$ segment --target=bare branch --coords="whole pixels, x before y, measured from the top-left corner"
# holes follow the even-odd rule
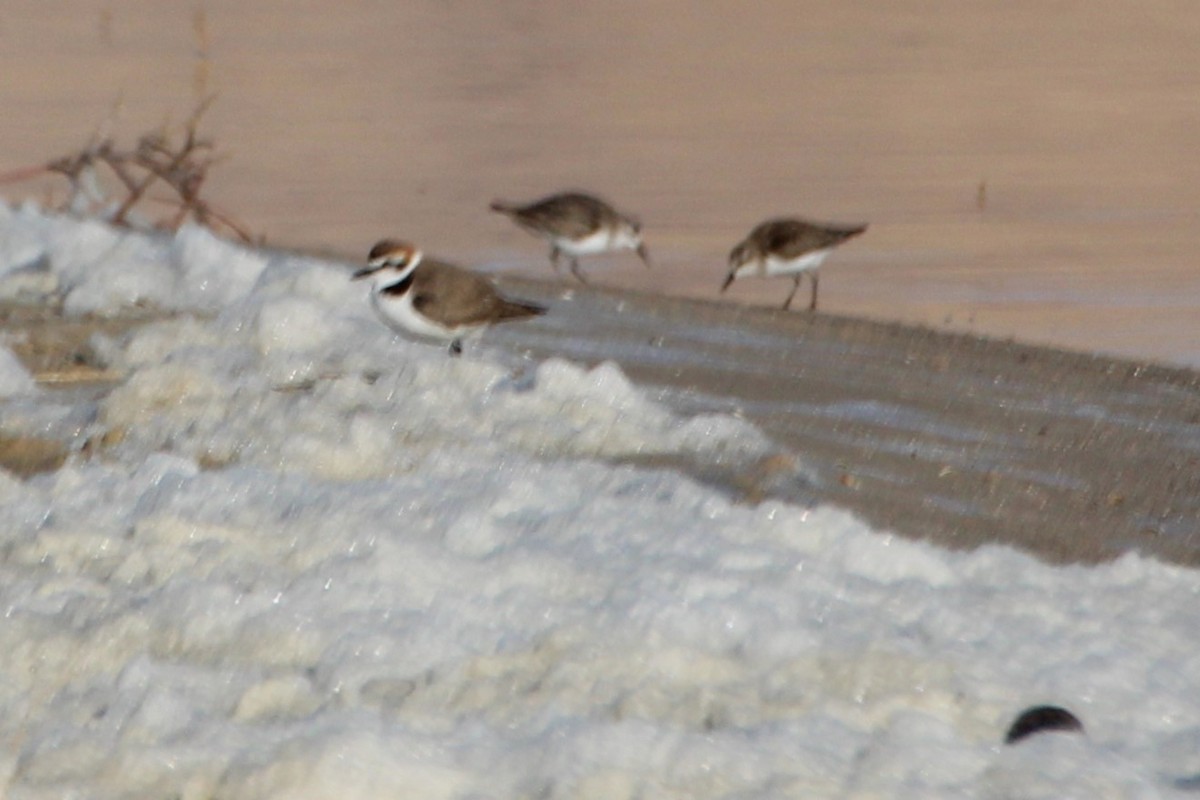
[[[109,219],[116,225],[129,225],[128,216],[138,204],[147,199],[147,193],[156,185],[165,184],[176,197],[168,201],[179,207],[168,224],[171,229],[176,229],[190,217],[199,224],[215,229],[220,225],[248,243],[256,239],[228,214],[214,208],[202,198],[201,191],[210,168],[222,160],[211,139],[200,136],[199,122],[216,99],[216,95],[209,95],[200,101],[182,126],[183,141],[177,145],[172,142],[168,125],[141,135],[132,150],[119,150],[111,139],[101,135],[111,125],[109,120],[94,132],[86,146],[78,151],[40,165],[0,173],[0,184],[29,180],[49,174],[59,174],[68,180],[71,189],[63,207],[96,207],[102,203],[107,205],[105,188],[101,183],[98,167],[102,166],[118,184],[123,198]]]

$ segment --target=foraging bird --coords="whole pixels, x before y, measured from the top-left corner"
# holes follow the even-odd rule
[[[450,351],[454,356],[462,352],[462,337],[479,332],[495,323],[524,319],[544,313],[546,308],[534,304],[509,300],[502,296],[488,280],[474,273],[453,265],[425,258],[420,250],[406,242],[386,238],[371,249],[366,267],[354,273],[352,279],[373,278],[371,297],[376,310],[390,327],[416,337],[450,342]]]
[[[650,263],[648,252],[641,239],[641,224],[636,218],[620,213],[605,201],[591,195],[575,192],[569,192],[550,196],[526,205],[518,205],[495,200],[491,205],[491,210],[504,214],[530,233],[551,243],[550,259],[555,272],[559,272],[559,258],[564,254],[568,257],[571,273],[584,284],[588,282],[579,269],[578,256],[621,250],[634,250],[649,269]]]
[[[818,268],[837,245],[866,231],[868,225],[840,226],[819,224],[793,218],[768,220],[754,228],[749,235],[732,250],[729,257],[729,272],[720,290],[724,292],[736,278],[752,275],[762,276],[793,275],[794,285],[782,307],[788,310],[805,272],[810,274],[812,287],[809,311],[817,308]]]

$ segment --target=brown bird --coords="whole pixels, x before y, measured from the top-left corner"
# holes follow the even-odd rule
[[[568,257],[571,273],[584,284],[588,282],[579,269],[578,256],[625,249],[634,250],[646,266],[650,267],[648,252],[641,239],[641,224],[636,218],[620,213],[605,201],[591,195],[577,192],[570,192],[550,196],[526,205],[495,201],[490,208],[509,217],[526,231],[551,243],[550,259],[555,272],[559,272],[559,259],[564,254]]]
[[[371,296],[375,309],[389,326],[398,331],[421,338],[450,342],[450,353],[461,354],[463,337],[480,331],[495,323],[524,319],[544,313],[546,309],[539,305],[506,299],[482,276],[453,265],[424,258],[422,252],[410,243],[387,239],[376,244],[370,251],[367,266],[353,274],[352,279],[373,278]]]
[[[847,226],[825,225],[792,218],[767,220],[754,228],[749,235],[732,250],[729,257],[729,272],[721,288],[722,293],[739,277],[793,275],[794,285],[783,305],[783,309],[788,309],[805,273],[810,273],[812,287],[809,311],[817,308],[818,268],[837,245],[867,230],[867,224]]]

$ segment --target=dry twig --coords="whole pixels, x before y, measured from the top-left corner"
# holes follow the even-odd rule
[[[184,125],[182,142],[175,144],[164,130],[143,134],[132,151],[118,148],[110,137],[95,137],[81,150],[38,166],[24,168],[0,174],[0,184],[34,179],[49,173],[59,174],[67,179],[71,189],[63,207],[78,208],[82,205],[92,212],[102,213],[114,224],[132,227],[129,217],[143,200],[163,200],[179,207],[170,219],[159,223],[159,227],[175,230],[189,218],[211,229],[226,228],[245,242],[253,242],[254,238],[245,227],[201,197],[201,189],[211,167],[221,159],[215,153],[212,141],[198,134],[199,122],[216,97],[210,96],[200,102]],[[99,180],[102,172],[115,179],[125,196],[111,213],[103,213],[103,207],[113,205]],[[165,185],[175,196],[167,198],[148,198],[147,191]]]

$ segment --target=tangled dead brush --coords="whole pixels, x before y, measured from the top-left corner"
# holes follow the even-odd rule
[[[200,103],[182,127],[182,137],[172,137],[166,128],[143,134],[132,149],[122,149],[112,138],[94,136],[90,143],[78,151],[45,163],[0,175],[0,184],[35,179],[48,174],[59,174],[68,181],[68,196],[59,208],[82,214],[98,216],[117,225],[175,230],[189,219],[218,233],[230,233],[250,244],[256,240],[244,226],[203,198],[200,193],[210,168],[221,160],[211,139],[198,134],[199,122],[215,98],[209,97]],[[151,203],[165,203],[175,208],[169,215],[151,221],[145,209]],[[166,195],[151,191],[164,188],[170,192]]]

